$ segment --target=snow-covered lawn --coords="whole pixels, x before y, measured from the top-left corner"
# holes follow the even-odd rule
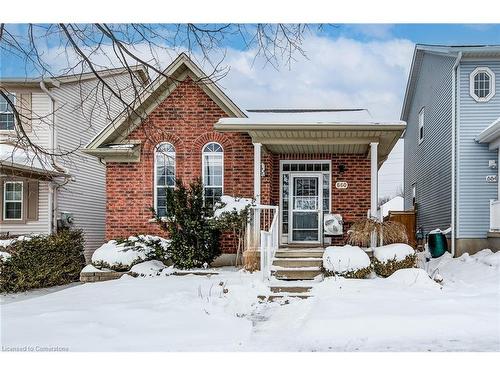
[[[2,342],[3,347],[18,347],[28,345],[68,347],[72,351],[308,351],[356,351],[500,351],[500,278],[499,255],[484,252],[476,256],[464,256],[456,260],[446,256],[430,262],[429,273],[438,267],[443,281],[441,286],[428,279],[423,272],[403,270],[386,279],[381,278],[362,280],[331,278],[316,284],[312,291],[313,297],[306,300],[292,300],[287,306],[276,303],[257,303],[257,295],[267,292],[259,273],[251,274],[224,267],[217,276],[164,276],[148,278],[124,277],[118,280],[77,286],[46,295],[1,306]]]

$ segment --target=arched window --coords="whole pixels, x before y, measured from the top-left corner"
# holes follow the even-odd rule
[[[173,189],[175,186],[175,160],[176,156],[175,151],[175,147],[169,143],[161,143],[156,147],[155,156],[155,177],[154,200],[154,206],[157,213],[160,217],[166,216],[166,199],[167,189]]]
[[[222,146],[214,142],[204,145],[202,152],[202,168],[205,204],[212,206],[215,202],[219,201],[223,193],[223,157],[224,155]]]

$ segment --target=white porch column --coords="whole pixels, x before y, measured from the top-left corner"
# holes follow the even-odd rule
[[[256,205],[260,205],[261,201],[261,153],[262,143],[253,143],[254,149],[254,196]],[[254,248],[260,249],[261,241],[261,227],[260,229],[261,223],[260,217],[262,212],[258,209],[254,211],[253,224],[253,244]],[[261,269],[262,271],[264,258],[262,254],[261,257]]]
[[[370,214],[371,218],[378,218],[377,212],[378,198],[378,143],[373,141],[370,145],[371,176],[371,195]],[[372,251],[377,245],[377,236],[376,231],[373,231],[371,238],[371,245]]]
[[[262,144],[260,143],[253,143],[254,149],[254,195],[256,202],[256,204],[260,204],[261,200],[261,152]]]
[[[377,217],[378,195],[378,142],[371,142],[370,145],[371,174],[371,198],[370,213],[371,217]]]

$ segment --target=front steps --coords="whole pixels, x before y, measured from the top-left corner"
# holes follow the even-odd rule
[[[304,299],[312,296],[310,292],[312,288],[312,284],[322,280],[322,274],[321,270],[322,262],[322,258],[324,250],[320,248],[294,248],[292,249],[289,248],[285,249],[280,249],[276,252],[271,271],[271,275],[274,281],[270,288],[271,293],[267,296],[259,296],[259,299],[266,301],[278,301],[286,303],[289,298],[299,298]]]

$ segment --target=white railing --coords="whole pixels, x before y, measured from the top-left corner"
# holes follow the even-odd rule
[[[246,248],[252,250],[258,250],[260,253],[260,268],[262,272],[264,280],[269,280],[271,275],[271,267],[275,253],[279,246],[279,240],[278,215],[279,211],[278,206],[259,205],[251,208],[250,217],[247,230],[247,241]]]
[[[490,230],[493,231],[500,231],[500,200],[490,200]]]

